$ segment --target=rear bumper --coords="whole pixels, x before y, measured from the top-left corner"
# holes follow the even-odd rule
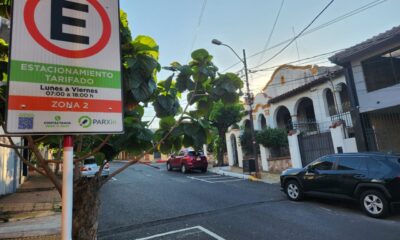
[[[187,169],[200,169],[207,168],[208,166],[208,164],[206,163],[196,163],[194,164],[188,164],[186,165]]]

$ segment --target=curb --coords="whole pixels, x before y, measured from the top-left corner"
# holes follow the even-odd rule
[[[275,184],[279,182],[277,182],[265,179],[260,179],[255,177],[251,175],[244,174],[232,172],[227,171],[226,168],[222,169],[218,168],[211,168],[213,169],[209,169],[209,171],[217,174],[222,175],[234,177],[248,180],[254,182],[261,182],[269,184]]]

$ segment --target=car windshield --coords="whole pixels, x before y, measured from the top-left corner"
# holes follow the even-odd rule
[[[93,158],[88,158],[90,159],[85,159],[84,162],[85,165],[90,164],[96,164],[96,160]]]

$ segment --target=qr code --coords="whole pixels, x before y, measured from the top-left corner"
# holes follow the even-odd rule
[[[19,117],[18,120],[18,129],[33,129],[33,119],[35,118],[31,117]]]

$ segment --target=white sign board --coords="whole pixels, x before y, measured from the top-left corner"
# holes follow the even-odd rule
[[[121,67],[119,27],[119,1],[115,0],[18,0],[13,2],[12,30],[7,121],[7,132],[19,134],[42,134],[105,133],[115,133],[123,131],[123,107],[121,85]]]

